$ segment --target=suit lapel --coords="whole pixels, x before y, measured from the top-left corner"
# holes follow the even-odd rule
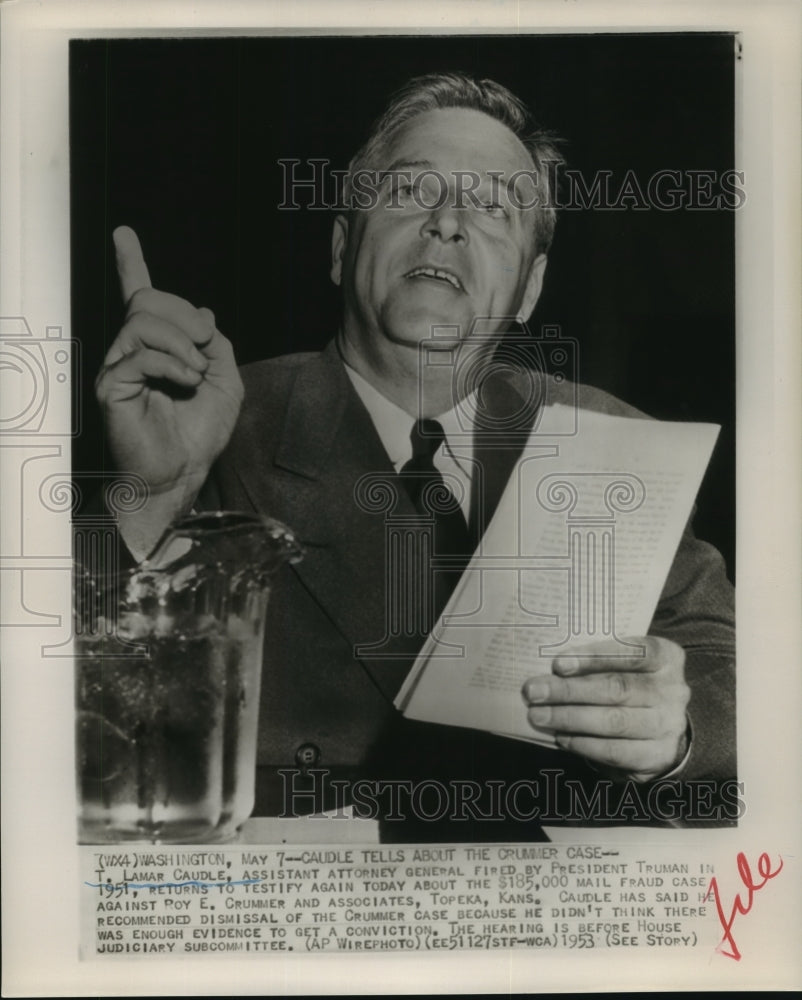
[[[525,395],[508,379],[490,375],[483,383],[477,402],[473,455],[475,470],[472,482],[471,533],[474,544],[478,545],[497,507],[514,467],[526,444],[540,401],[538,392],[534,410],[526,404],[533,395],[533,385],[529,383],[521,388],[528,390]]]
[[[348,378],[333,342],[323,353],[306,363],[294,383],[273,467],[264,473],[255,462],[237,470],[254,504],[266,513],[279,517],[291,526],[305,549],[304,559],[292,568],[338,630],[354,649],[388,641],[380,651],[384,655],[359,657],[364,667],[388,699],[393,697],[420,646],[420,636],[387,636],[387,612],[386,511],[373,509],[357,496],[360,481],[369,473],[395,485],[395,473],[372,422]],[[392,514],[415,514],[413,506],[402,489]]]

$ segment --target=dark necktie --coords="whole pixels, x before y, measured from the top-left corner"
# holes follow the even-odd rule
[[[432,530],[431,553],[435,559],[423,570],[429,574],[430,587],[425,591],[433,595],[433,617],[425,622],[427,632],[438,617],[469,561],[472,551],[468,529],[460,504],[451,486],[459,491],[460,483],[446,480],[435,466],[433,460],[445,437],[442,426],[435,420],[425,419],[415,422],[410,436],[413,452],[412,458],[401,468],[399,475],[421,519],[421,530]]]

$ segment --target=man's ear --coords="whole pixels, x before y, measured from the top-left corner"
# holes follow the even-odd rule
[[[547,261],[547,254],[539,254],[532,263],[526,284],[523,298],[521,303],[520,312],[521,319],[525,322],[530,318],[541,293]]]
[[[341,285],[343,263],[347,242],[349,225],[347,217],[343,215],[337,215],[334,221],[332,236],[332,243],[331,250],[332,260],[330,273],[332,281],[337,285]]]

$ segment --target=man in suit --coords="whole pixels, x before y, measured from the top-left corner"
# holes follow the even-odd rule
[[[419,498],[407,489],[416,479],[451,486],[451,513],[464,522],[463,556],[480,537],[521,449],[520,435],[482,449],[480,432],[469,460],[454,444],[455,413],[464,403],[454,370],[493,370],[493,353],[512,319],[528,320],[540,294],[554,219],[548,196],[548,161],[557,155],[547,136],[534,132],[519,101],[498,84],[445,73],[413,81],[396,97],[351,165],[349,197],[357,194],[356,178],[376,177],[367,201],[355,197],[334,222],[331,275],[342,290],[342,322],[330,346],[319,355],[296,355],[247,367],[239,376],[231,349],[209,311],[152,288],[138,242],[130,229],[114,233],[127,316],[96,383],[116,465],[141,475],[150,489],[144,509],[120,518],[120,531],[134,557],[145,557],[172,519],[196,506],[256,510],[289,523],[307,550],[303,561],[283,574],[270,601],[260,727],[257,813],[311,811],[375,792],[379,814],[398,839],[539,837],[539,821],[570,820],[577,810],[542,798],[555,776],[578,787],[654,787],[661,782],[727,779],[734,775],[732,598],[718,554],[686,532],[641,656],[621,658],[603,644],[554,659],[551,675],[525,683],[520,708],[534,725],[554,731],[559,750],[550,751],[489,734],[404,720],[391,703],[430,625],[432,614],[417,615],[416,626],[387,635],[385,524],[357,495],[365,474],[377,473],[396,489],[399,511],[414,515]],[[476,422],[517,408],[514,388],[491,378],[482,391]],[[439,343],[450,364],[419,366],[420,346],[436,328],[452,331]],[[632,409],[596,390],[581,389],[579,406],[634,417]],[[442,816],[424,798],[438,782],[456,796]],[[543,401],[568,401],[572,388],[540,378]],[[538,805],[525,809],[507,794],[512,783]],[[643,821],[681,818],[656,805]],[[433,582],[425,567],[415,593]]]

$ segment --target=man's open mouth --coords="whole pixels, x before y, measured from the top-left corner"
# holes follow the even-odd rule
[[[457,275],[448,270],[436,267],[428,266],[423,266],[414,268],[405,274],[405,278],[412,279],[423,278],[446,283],[459,291],[464,291],[463,285]]]

